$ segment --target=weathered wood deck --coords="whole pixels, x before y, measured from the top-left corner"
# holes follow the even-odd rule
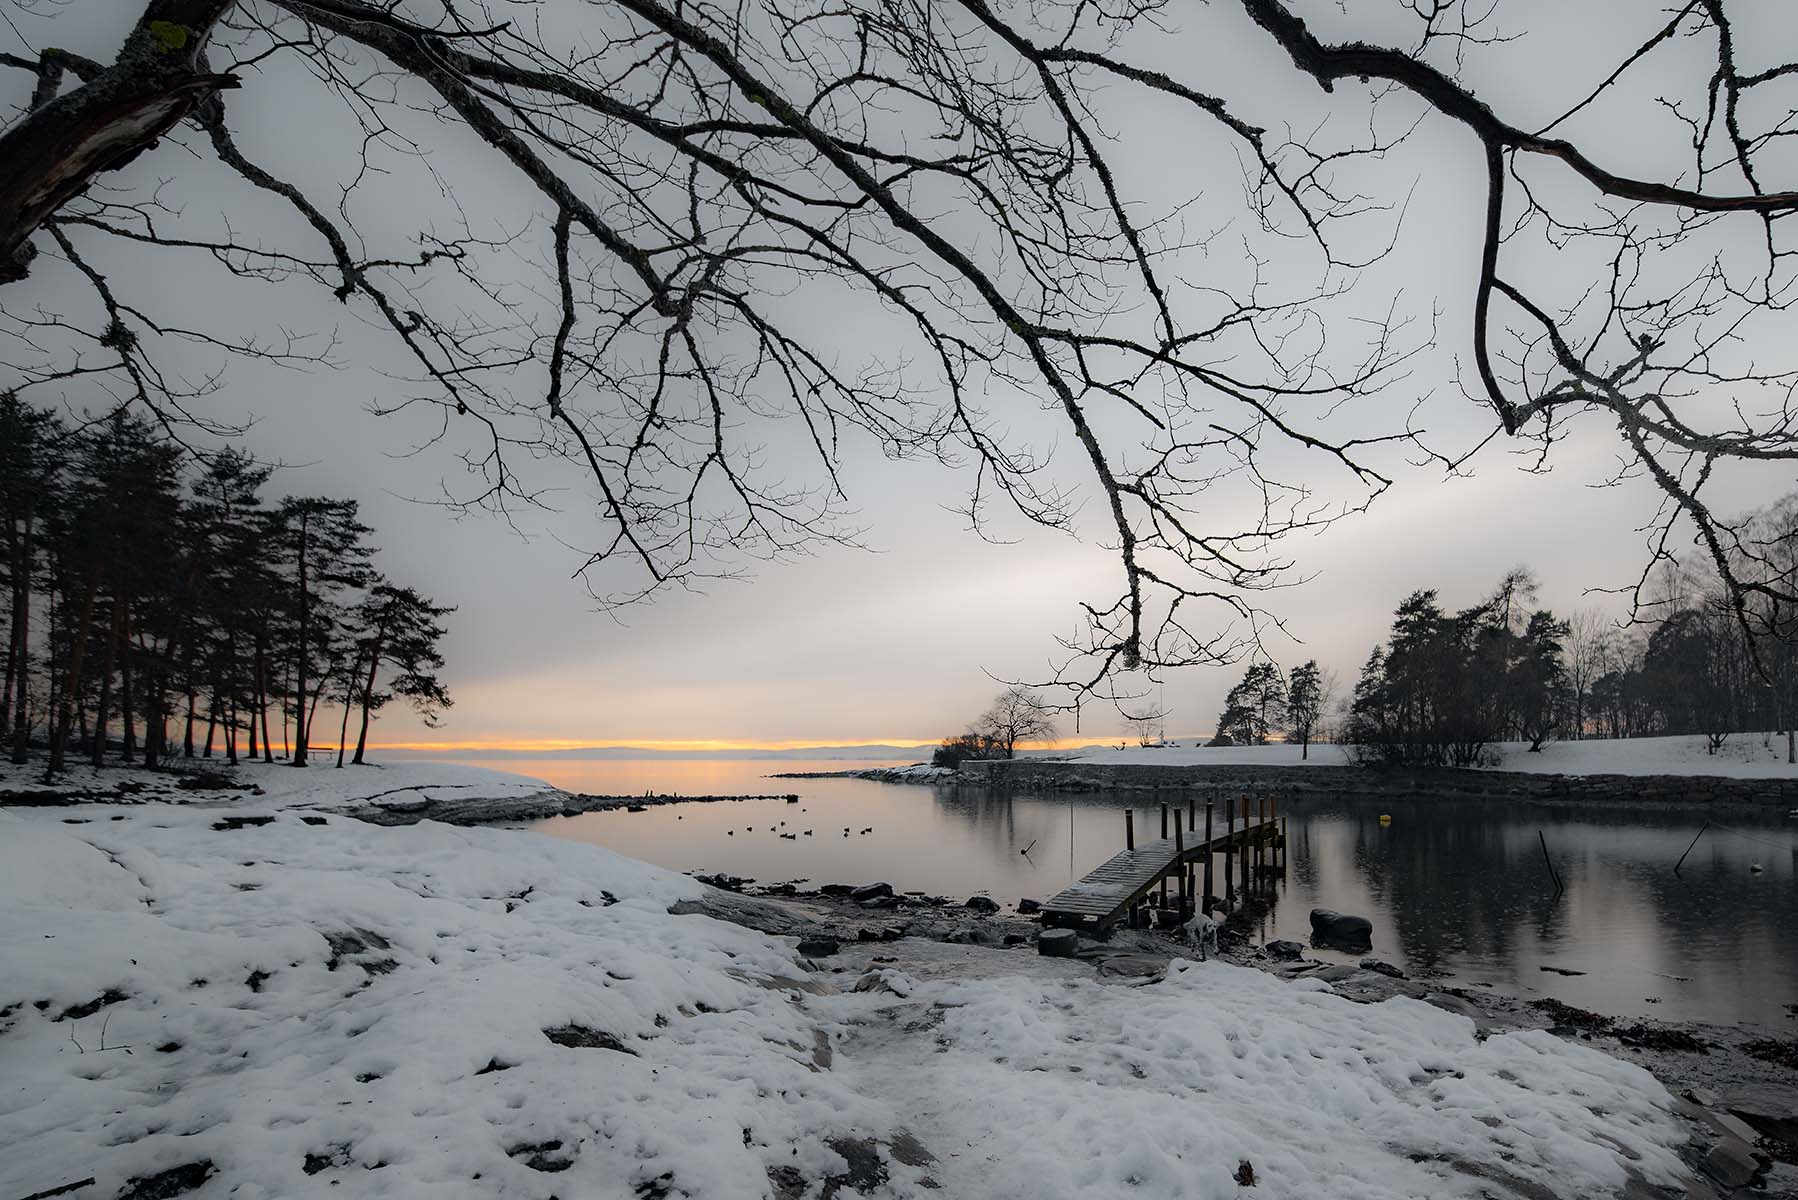
[[[1271,841],[1278,831],[1278,819],[1237,818],[1227,829],[1215,830],[1209,841],[1195,831],[1182,842],[1176,838],[1154,839],[1121,851],[1043,904],[1041,922],[1046,927],[1096,927],[1103,933],[1125,919],[1164,879],[1181,877],[1191,863],[1203,861],[1207,855],[1227,850],[1245,852],[1260,840]],[[1247,880],[1247,861],[1245,856],[1243,876]]]

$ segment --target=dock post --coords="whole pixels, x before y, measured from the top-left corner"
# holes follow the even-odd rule
[[[1169,806],[1166,802],[1162,802],[1160,806],[1161,824],[1161,839],[1166,840],[1169,835],[1168,829],[1169,821]]]
[[[1269,815],[1271,824],[1270,845],[1270,870],[1278,874],[1284,874],[1281,859],[1283,851],[1283,839],[1280,832],[1282,827],[1277,808],[1278,800],[1277,793],[1269,796]]]
[[[1289,842],[1287,818],[1280,817],[1280,837],[1279,866],[1281,877],[1285,878],[1289,860]]]
[[[1188,803],[1187,826],[1188,833],[1196,830],[1196,798],[1189,793]]]
[[[1209,900],[1213,893],[1214,882],[1213,877],[1212,845],[1213,829],[1213,803],[1209,800],[1205,807],[1205,853],[1202,885],[1202,891],[1199,898],[1200,906],[1208,911]]]
[[[1226,908],[1233,907],[1234,901],[1234,876],[1233,867],[1235,839],[1235,796],[1231,795],[1226,798],[1226,828],[1224,852],[1224,899]]]
[[[1176,862],[1179,873],[1178,894],[1179,912],[1183,921],[1187,918],[1190,899],[1189,872],[1185,857],[1185,847],[1184,832],[1176,814],[1174,825],[1174,836],[1176,851]]]
[[[1268,797],[1264,794],[1257,796],[1257,810],[1259,818],[1256,846],[1257,891],[1265,891],[1267,886],[1267,854],[1269,841],[1267,833],[1267,817]]]
[[[1126,850],[1134,850],[1134,810],[1126,808],[1125,813]]]

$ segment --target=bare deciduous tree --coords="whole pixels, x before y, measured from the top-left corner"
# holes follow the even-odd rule
[[[1041,695],[1032,690],[1018,686],[1010,686],[997,697],[992,704],[974,723],[971,730],[1005,758],[1014,758],[1020,743],[1053,740],[1057,734],[1056,725],[1047,703]]]
[[[843,436],[969,465],[969,520],[984,529],[995,497],[1039,525],[1074,529],[1078,504],[1013,418],[1047,409],[1100,500],[1093,537],[1116,549],[1118,589],[1089,603],[1053,678],[1082,698],[1118,695],[1117,675],[1237,658],[1270,621],[1256,595],[1293,577],[1278,540],[1362,510],[1390,485],[1394,446],[1458,472],[1491,440],[1522,441],[1542,468],[1576,419],[1615,431],[1619,478],[1648,477],[1663,497],[1649,528],[1648,570],[1695,537],[1741,622],[1756,599],[1792,603],[1794,579],[1707,502],[1720,477],[1798,459],[1797,365],[1782,331],[1793,295],[1795,63],[1738,25],[1760,15],[1728,0],[1688,0],[1671,13],[1619,8],[1583,73],[1552,80],[1567,104],[1544,126],[1480,89],[1515,37],[1502,2],[1381,5],[1244,0],[1180,10],[1164,3],[875,3],[468,0],[135,0],[136,21],[109,61],[49,48],[57,21],[119,0],[0,0],[19,112],[0,136],[0,352],[13,390],[103,389],[180,429],[214,423],[199,403],[232,357],[316,370],[336,364],[334,343],[250,318],[251,337],[188,325],[160,282],[184,271],[234,297],[266,284],[314,284],[384,335],[411,366],[381,409],[434,416],[434,437],[460,453],[476,482],[452,500],[506,511],[545,502],[547,462],[577,467],[593,503],[588,585],[618,602],[738,570],[743,560],[853,539],[837,464]],[[1485,215],[1458,294],[1412,302],[1366,292],[1363,271],[1394,242],[1414,179],[1393,158],[1422,126],[1464,140],[1484,166]],[[1440,446],[1396,406],[1360,402],[1402,388],[1440,307],[1471,313],[1453,333],[1490,430],[1473,445]],[[276,146],[243,140],[237,96],[268,87],[315,138],[360,148],[323,176],[283,177]],[[1159,66],[1177,20],[1291,62],[1238,95],[1210,94],[1203,73]],[[1150,155],[1243,165],[1242,206],[1141,192],[1122,165]],[[817,310],[877,316],[887,352],[847,363]],[[794,435],[816,458],[810,481],[760,467],[764,442]],[[1611,143],[1622,128],[1668,150],[1630,155]]]

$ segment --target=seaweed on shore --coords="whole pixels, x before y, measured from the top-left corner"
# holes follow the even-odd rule
[[[1615,1023],[1614,1018],[1579,1008],[1551,998],[1542,998],[1529,1001],[1528,1006],[1548,1015],[1557,1026],[1565,1026],[1593,1032],[1608,1032]]]
[[[1762,1060],[1794,1070],[1798,1070],[1798,1039],[1761,1038],[1743,1044],[1742,1049],[1747,1053]]]

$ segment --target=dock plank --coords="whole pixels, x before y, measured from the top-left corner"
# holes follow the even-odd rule
[[[1128,909],[1167,876],[1176,873],[1180,867],[1231,845],[1242,846],[1250,842],[1252,834],[1275,831],[1276,822],[1239,818],[1227,829],[1216,831],[1208,843],[1196,834],[1190,844],[1177,845],[1175,839],[1152,839],[1118,853],[1042,904],[1045,918],[1063,917],[1098,920],[1102,924],[1115,923]]]

